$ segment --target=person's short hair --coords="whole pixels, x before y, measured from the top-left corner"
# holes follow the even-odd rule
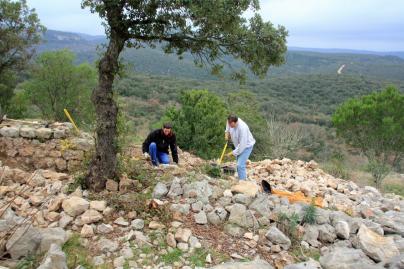
[[[164,129],[172,129],[173,125],[172,127],[172,124],[167,122],[168,123],[164,123],[163,126]]]
[[[229,115],[227,119],[228,119],[228,122],[235,122],[235,124],[238,120],[238,117],[237,116],[232,114],[233,115]]]

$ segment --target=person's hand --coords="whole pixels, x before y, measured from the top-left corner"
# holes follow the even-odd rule
[[[229,132],[225,132],[225,139],[227,142],[230,138],[230,133]]]
[[[144,153],[143,154],[145,159],[147,159],[151,156],[146,152]]]
[[[230,152],[225,155],[228,157],[232,157],[233,156],[233,152]]]

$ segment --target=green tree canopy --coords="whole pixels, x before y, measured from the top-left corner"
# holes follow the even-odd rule
[[[337,130],[337,134],[344,138],[352,146],[360,148],[368,158],[370,163],[370,167],[375,178],[376,184],[379,185],[381,181],[388,171],[387,165],[393,165],[404,155],[404,94],[400,93],[395,87],[391,86],[380,92],[376,92],[359,98],[349,100],[339,107],[333,116],[332,121]]]
[[[16,84],[16,72],[24,69],[34,53],[34,45],[40,42],[42,33],[45,29],[40,23],[35,10],[28,8],[25,0],[18,1],[0,0],[0,113],[2,106],[6,111],[9,102],[13,95],[13,90]]]
[[[77,66],[74,63],[75,57],[73,53],[67,50],[46,52],[39,55],[31,73],[31,79],[22,86],[31,103],[34,104],[45,118],[60,121],[66,120],[63,109],[67,108],[80,125],[92,123],[94,117],[93,108],[90,97],[92,90],[96,84],[96,72],[95,68],[86,63],[81,64]]]
[[[177,136],[177,143],[181,148],[194,153],[205,159],[218,158],[221,150],[224,144],[224,133],[227,111],[225,107],[225,103],[216,95],[206,90],[184,91],[180,97],[180,108],[171,107],[167,111],[162,121],[172,121]]]

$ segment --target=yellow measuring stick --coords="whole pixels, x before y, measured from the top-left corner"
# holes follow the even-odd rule
[[[77,133],[79,133],[79,130],[73,119],[67,109],[65,107],[64,112],[65,114],[69,120],[73,125]]]
[[[227,148],[228,143],[227,141],[222,152],[221,156],[219,160],[219,166],[221,164],[226,150]]]

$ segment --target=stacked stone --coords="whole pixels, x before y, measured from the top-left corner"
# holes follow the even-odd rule
[[[37,124],[27,125],[13,123],[0,127],[0,159],[5,164],[11,167],[19,167],[27,170],[42,169],[50,169],[62,172],[71,172],[77,169],[81,164],[84,159],[85,153],[93,148],[94,141],[85,133],[77,137],[73,131],[73,126],[69,123],[54,123],[45,127]]]

